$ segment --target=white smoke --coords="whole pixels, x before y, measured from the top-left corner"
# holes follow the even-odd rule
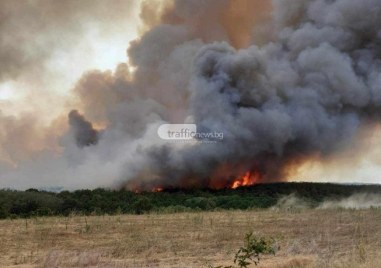
[[[326,200],[319,202],[310,200],[307,198],[302,198],[296,195],[297,194],[292,194],[279,198],[276,205],[273,206],[272,209],[277,210],[295,210],[312,209],[310,208],[319,209],[368,209],[375,208],[373,209],[381,208],[381,194],[361,192],[342,198],[338,199],[328,198]]]
[[[295,194],[289,194],[291,195],[281,197],[277,202],[278,203],[271,208],[274,210],[299,210],[311,208],[312,206],[311,202],[309,202],[299,197]]]
[[[332,209],[336,208],[353,209],[362,209],[377,208],[381,208],[381,197],[379,194],[359,193],[357,194],[351,195],[350,197],[344,198],[340,200],[328,200],[321,203],[318,208],[321,209]]]

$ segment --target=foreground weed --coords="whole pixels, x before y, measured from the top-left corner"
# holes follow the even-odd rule
[[[275,255],[275,243],[274,239],[270,238],[270,239],[262,237],[260,238],[254,236],[252,232],[245,235],[244,246],[240,247],[240,248],[235,255],[234,262],[235,265],[238,265],[239,268],[246,268],[253,264],[258,265],[262,254],[271,254]],[[236,268],[236,266],[231,265],[229,266],[209,266],[209,268]]]

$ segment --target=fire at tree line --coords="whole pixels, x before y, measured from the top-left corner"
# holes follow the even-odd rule
[[[293,194],[311,207],[316,207],[325,200],[339,200],[358,193],[381,194],[381,185],[350,185],[322,183],[274,183],[270,184],[259,184],[247,187],[240,187],[236,189],[223,189],[219,190],[205,189],[170,189],[157,192],[135,192],[124,190],[109,190],[103,189],[68,191],[63,191],[58,193],[29,189],[25,191],[8,190],[6,189],[0,190],[0,218],[12,218],[40,216],[67,216],[71,214],[90,215],[119,214],[139,214],[152,212],[161,213],[169,213],[195,211],[207,211],[237,209],[242,210],[268,208],[274,206],[283,197]]]

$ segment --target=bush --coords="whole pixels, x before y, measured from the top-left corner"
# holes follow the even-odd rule
[[[148,198],[144,197],[142,197],[133,203],[132,207],[136,214],[142,214],[149,211],[153,208],[153,206],[151,202]]]
[[[0,207],[0,219],[4,219],[8,218],[9,214],[8,211],[7,211],[2,207]]]
[[[53,214],[51,210],[49,208],[45,207],[40,207],[42,208],[38,208],[35,213],[36,216],[49,216]]]
[[[196,210],[188,207],[179,205],[174,205],[176,206],[172,206],[162,207],[155,210],[155,211],[159,213],[167,213],[169,214],[174,213],[191,212]]]
[[[244,246],[239,249],[235,255],[234,264],[237,264],[239,268],[246,268],[252,264],[258,265],[260,261],[261,254],[275,254],[275,242],[273,238],[269,239],[261,237],[262,238],[255,237],[251,231],[250,233],[246,234],[244,242]],[[217,266],[213,268],[235,268],[235,266]]]
[[[214,208],[215,208],[216,204],[214,201],[209,198],[203,197],[194,197],[187,199],[185,202],[185,206],[189,207],[190,208],[196,209],[198,208],[202,210],[210,210]]]
[[[273,239],[259,238],[255,237],[252,232],[245,235],[245,245],[239,249],[235,256],[234,263],[237,263],[239,267],[245,268],[253,262],[255,265],[259,264],[261,254],[275,254],[274,244],[275,244]]]

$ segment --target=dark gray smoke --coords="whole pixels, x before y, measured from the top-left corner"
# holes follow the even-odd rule
[[[198,143],[186,146],[157,142],[144,144],[133,153],[141,159],[137,167],[134,160],[127,163],[125,175],[126,187],[149,188],[153,186],[176,187],[208,186],[213,187],[228,186],[233,179],[246,171],[260,172],[259,181],[271,181],[284,180],[290,168],[312,157],[326,157],[352,144],[355,137],[379,117],[381,100],[380,75],[381,1],[371,0],[303,1],[274,1],[273,20],[266,26],[269,31],[267,43],[259,47],[254,43],[243,49],[237,49],[230,44],[229,34],[224,27],[220,14],[229,7],[229,1],[206,1],[202,10],[196,2],[174,1],[174,6],[163,15],[162,23],[152,27],[129,48],[129,56],[136,69],[133,82],[116,76],[106,80],[108,96],[116,96],[106,110],[109,127],[106,132],[120,131],[143,143],[145,135],[153,136],[157,125],[164,122],[193,122],[201,129],[224,132],[224,141],[210,144]],[[209,8],[220,12],[206,14],[201,11]],[[87,113],[92,114],[94,109],[91,104]],[[254,28],[246,35],[255,34]],[[99,92],[107,92],[103,86]],[[195,21],[202,21],[202,27]],[[98,98],[93,93],[91,98]]]
[[[368,126],[379,118],[381,101],[381,63],[380,58],[381,54],[381,2],[376,0],[293,1],[274,1],[274,6],[272,26],[274,33],[271,41],[260,47],[254,44],[245,49],[236,49],[229,44],[229,40],[222,42],[202,42],[193,35],[195,30],[187,22],[192,19],[183,13],[184,8],[191,8],[190,2],[176,1],[173,14],[184,14],[179,24],[160,25],[150,30],[130,50],[130,57],[137,66],[137,77],[146,75],[162,77],[181,92],[187,92],[186,118],[190,118],[201,128],[214,129],[224,133],[224,142],[206,145],[202,143],[179,148],[167,144],[154,146],[144,151],[148,160],[148,166],[155,179],[162,178],[161,184],[168,186],[214,186],[213,177],[220,176],[222,180],[242,174],[242,170],[259,170],[261,181],[284,180],[290,167],[316,155],[323,158],[351,145],[361,129]],[[225,165],[229,167],[227,172],[215,172]],[[206,28],[212,27],[215,22],[206,20]],[[161,44],[163,48],[159,56],[157,51]],[[171,73],[164,73],[163,69],[171,69]],[[192,13],[198,14],[195,8]]]
[[[162,2],[158,11],[150,8],[150,1],[144,1],[141,15],[144,26],[142,36],[133,42],[127,51],[130,63],[134,68],[133,73],[127,64],[120,64],[114,72],[92,71],[83,76],[74,89],[80,103],[78,108],[87,119],[72,111],[69,116],[71,128],[75,134],[74,142],[79,146],[72,146],[73,140],[65,134],[61,143],[63,152],[53,166],[58,170],[64,170],[67,177],[76,177],[89,187],[108,185],[151,190],[156,187],[229,187],[234,179],[250,171],[256,174],[256,180],[263,182],[285,180],[294,168],[310,158],[328,159],[356,144],[362,133],[377,124],[381,110],[381,0],[274,0],[270,6],[261,1],[216,0],[202,1],[175,0]],[[203,131],[223,132],[224,140],[214,143],[169,143],[158,138],[157,129],[162,123],[195,123]],[[89,122],[104,126],[101,137]],[[234,31],[236,25],[245,25],[240,30]],[[261,16],[261,20],[251,20],[252,16]],[[79,184],[62,183],[72,188]]]
[[[97,144],[99,134],[97,130],[95,130],[90,122],[86,120],[84,116],[80,114],[77,110],[73,110],[68,114],[69,123],[75,139],[75,141],[78,147],[82,147],[89,146]]]

